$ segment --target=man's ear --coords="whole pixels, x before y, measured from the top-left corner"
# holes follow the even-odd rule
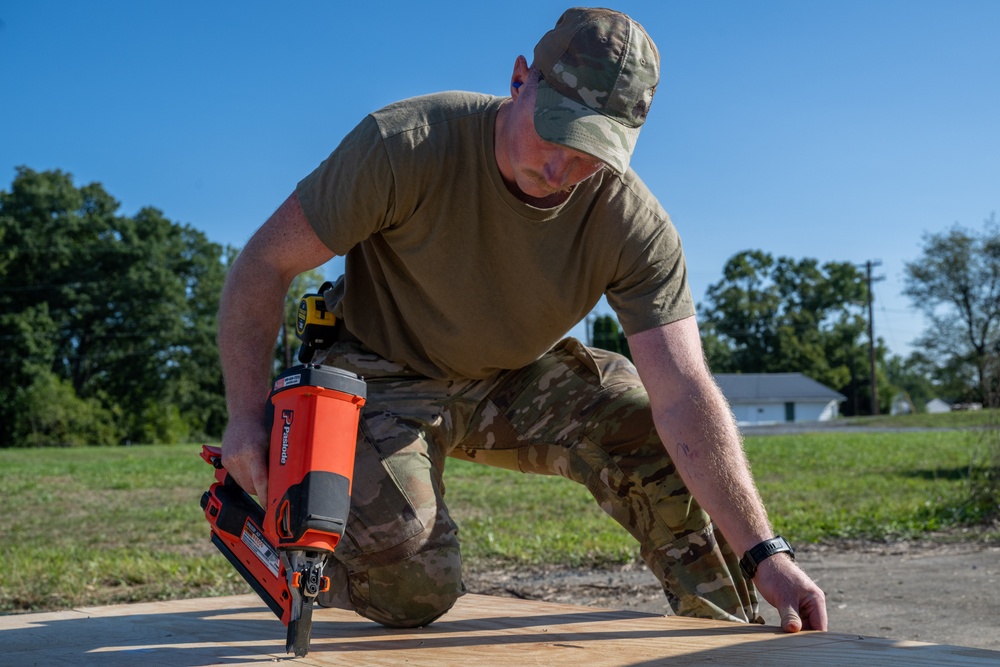
[[[510,85],[512,98],[515,99],[519,96],[521,87],[528,81],[529,73],[530,69],[524,56],[519,54],[515,62]]]

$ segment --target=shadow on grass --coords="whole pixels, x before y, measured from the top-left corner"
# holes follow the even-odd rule
[[[928,480],[947,480],[952,481],[967,480],[974,476],[980,476],[988,473],[991,469],[985,466],[961,466],[959,467],[900,471],[898,474],[903,477]]]

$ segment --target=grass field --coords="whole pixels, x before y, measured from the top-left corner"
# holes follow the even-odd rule
[[[199,457],[200,445],[65,449],[0,449],[0,613],[63,608],[80,605],[242,593],[250,589],[211,544],[198,499],[213,480],[212,471]],[[747,452],[777,531],[798,543],[846,537],[891,538],[912,536],[974,523],[981,517],[970,501],[969,475],[981,461],[982,431],[957,430],[944,432],[836,433],[747,438]],[[452,460],[446,477],[448,505],[459,524],[467,567],[549,563],[589,566],[627,562],[637,557],[637,548],[627,533],[600,512],[583,488],[560,478],[529,476]]]

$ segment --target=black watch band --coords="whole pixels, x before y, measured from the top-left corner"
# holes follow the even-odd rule
[[[776,537],[762,542],[753,547],[744,554],[739,563],[742,572],[747,579],[752,579],[756,573],[759,564],[769,557],[779,553],[788,553],[794,561],[795,554],[794,550],[784,537],[776,536]]]

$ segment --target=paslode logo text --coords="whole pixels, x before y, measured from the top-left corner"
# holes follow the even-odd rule
[[[288,457],[289,437],[291,426],[294,416],[294,410],[282,410],[282,419],[284,423],[282,435],[282,439],[280,459],[280,464],[285,465]]]

